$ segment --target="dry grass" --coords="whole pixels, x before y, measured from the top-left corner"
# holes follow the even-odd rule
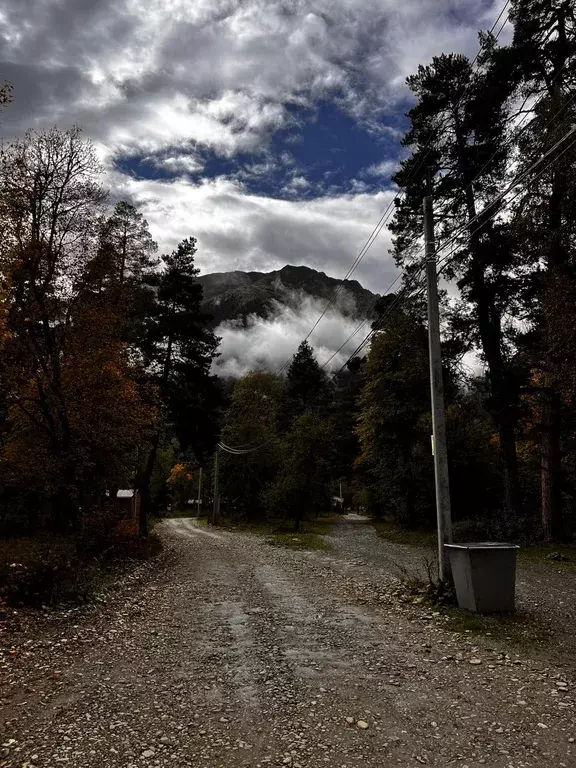
[[[231,520],[221,519],[221,526],[233,531],[252,534],[266,537],[267,544],[298,550],[320,550],[327,551],[331,550],[331,545],[323,537],[329,535],[333,525],[341,519],[341,515],[331,515],[324,517],[320,517],[315,520],[302,523],[302,531],[296,532],[286,521],[272,520],[264,522],[235,524]]]
[[[386,521],[371,521],[371,524],[375,529],[380,537],[391,542],[422,548],[430,549],[435,547],[437,543],[436,533],[431,531],[413,530],[406,529],[392,522]]]

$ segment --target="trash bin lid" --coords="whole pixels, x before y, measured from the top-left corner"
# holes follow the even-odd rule
[[[444,546],[448,548],[472,550],[513,549],[520,549],[519,545],[502,542],[472,542],[468,543],[459,543],[445,544]]]

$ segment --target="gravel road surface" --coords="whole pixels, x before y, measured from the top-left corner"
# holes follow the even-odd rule
[[[15,638],[3,644],[0,662],[0,765],[4,768],[52,768],[61,764],[74,768],[143,768],[163,766],[204,768],[286,766],[301,768],[375,766],[427,766],[469,768],[576,768],[574,659],[552,636],[549,647],[507,647],[503,639],[448,632],[443,614],[397,600],[397,562],[412,557],[417,567],[419,553],[378,540],[372,528],[356,520],[337,526],[331,538],[333,552],[299,552],[271,546],[259,537],[204,528],[185,518],[161,524],[169,553],[166,566],[145,571],[100,610],[41,628],[36,637]],[[571,601],[570,584],[558,600]],[[530,592],[530,573],[522,592]]]

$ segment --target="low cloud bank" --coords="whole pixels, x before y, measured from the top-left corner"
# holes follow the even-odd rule
[[[277,371],[295,352],[326,306],[326,301],[307,296],[296,306],[288,306],[277,303],[273,314],[266,319],[251,315],[245,327],[236,322],[222,323],[215,331],[221,337],[220,354],[214,365],[214,372],[223,377],[239,377],[253,370]],[[324,365],[358,326],[364,318],[354,315],[345,316],[336,305],[327,312],[309,340],[320,365]],[[338,370],[357,346],[368,329],[364,327],[326,367],[327,371]]]

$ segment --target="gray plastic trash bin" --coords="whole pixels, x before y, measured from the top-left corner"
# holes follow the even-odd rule
[[[514,610],[515,603],[516,554],[519,547],[508,543],[479,542],[475,543],[445,545],[449,551],[451,566],[459,607],[474,612],[509,612]]]

